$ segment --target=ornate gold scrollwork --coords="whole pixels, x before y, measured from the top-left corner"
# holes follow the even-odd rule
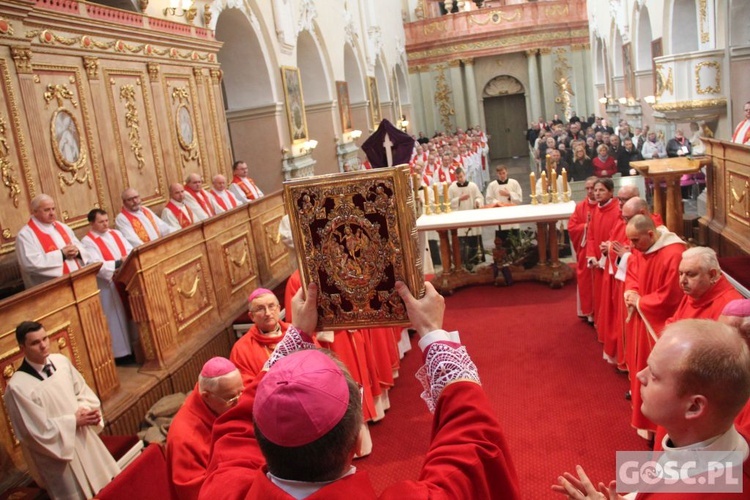
[[[21,192],[20,186],[9,158],[9,149],[6,135],[7,129],[7,125],[4,117],[0,113],[0,171],[2,178],[3,185],[10,190],[8,194],[14,205],[17,209],[19,206],[19,195]]]
[[[504,21],[510,21],[518,19],[521,17],[520,10],[516,9],[511,16],[500,10],[494,10],[489,12],[484,20],[479,20],[479,15],[472,15],[468,17],[469,24],[474,24],[482,26],[486,25],[491,22],[496,25]]]
[[[452,91],[446,82],[446,78],[444,72],[444,66],[441,65],[437,68],[439,72],[436,78],[435,96],[434,100],[438,107],[440,113],[442,126],[446,129],[452,129],[450,116],[455,115],[455,111],[451,104],[451,95]]]
[[[0,17],[0,35],[4,35],[13,36],[14,34],[14,29],[12,24],[6,19],[2,17]]]
[[[148,62],[150,63],[147,63],[147,68],[150,80],[153,81],[157,81],[159,75],[160,65],[157,63]]]
[[[197,291],[200,278],[200,274],[196,274],[192,285],[189,290],[183,290],[182,287],[177,287],[178,293],[185,298],[190,299],[194,297]]]
[[[60,351],[64,350],[67,346],[67,341],[65,337],[64,336],[60,336],[57,340],[57,344]]]
[[[554,69],[555,75],[554,83],[558,88],[558,95],[555,99],[555,102],[561,105],[562,113],[565,116],[569,116],[572,110],[571,101],[571,96],[575,96],[570,80],[570,72],[572,68],[569,63],[564,49],[560,48],[555,50],[556,56],[556,64]]]
[[[699,8],[700,20],[699,24],[700,28],[700,39],[701,43],[708,43],[710,40],[710,36],[709,32],[706,28],[707,24],[707,0],[699,0]]]
[[[11,56],[15,64],[17,73],[22,74],[27,74],[32,73],[32,63],[31,65],[32,52],[30,47],[20,46],[11,46]]]
[[[125,106],[126,110],[125,116],[126,126],[128,130],[128,139],[130,142],[130,148],[136,159],[139,171],[142,171],[145,166],[145,160],[142,153],[143,147],[140,140],[140,128],[138,112],[135,100],[136,92],[134,85],[123,85],[120,89],[120,99],[126,102]]]
[[[2,231],[2,237],[7,240],[10,240],[12,237],[12,233],[9,228],[8,230],[7,228]]]
[[[62,105],[67,99],[74,107],[78,107],[78,103],[74,98],[73,92],[68,89],[66,85],[58,85],[48,84],[43,96],[47,106],[53,100],[57,101],[58,107],[53,113],[50,123],[50,135],[53,155],[58,166],[63,171],[57,174],[61,192],[65,193],[65,186],[71,186],[77,183],[82,184],[87,183],[90,189],[92,186],[91,171],[86,167],[87,159],[86,148],[83,142],[76,115]]]
[[[696,64],[695,69],[695,89],[698,94],[721,94],[721,64],[717,61],[703,61]],[[700,72],[703,67],[707,67],[714,68],[716,72],[715,75],[715,86],[711,85],[704,87],[701,86],[701,79]]]
[[[201,161],[198,151],[197,135],[191,111],[189,107],[190,102],[187,87],[177,87],[173,89],[171,94],[173,102],[177,101],[177,107],[175,113],[175,128],[178,141],[182,151],[181,156],[184,162],[197,161],[200,167]],[[183,169],[186,164],[183,163]]]
[[[658,64],[655,66],[656,74],[656,79],[657,83],[656,88],[656,96],[659,97],[666,91],[669,91],[670,94],[674,95],[673,73],[671,67],[667,68],[668,71],[665,73],[663,65]]]
[[[3,378],[7,380],[8,380],[12,377],[15,372],[13,365],[9,364],[10,365],[6,365],[3,371]]]
[[[99,80],[99,62],[98,57],[90,56],[84,56],[83,59],[84,63],[84,67],[88,76],[89,80]]]

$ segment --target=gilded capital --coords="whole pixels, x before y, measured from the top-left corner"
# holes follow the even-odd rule
[[[11,46],[11,55],[15,64],[17,73],[22,74],[28,74],[32,73],[32,66],[31,62],[32,54],[31,48],[27,46]]]
[[[546,55],[551,54],[552,50],[550,47],[542,47],[538,49],[540,54],[542,55]]]
[[[196,82],[196,84],[201,85],[203,82],[203,78],[204,74],[203,73],[203,69],[198,67],[193,67],[192,69]]]
[[[525,52],[526,56],[530,58],[536,56],[539,51],[539,49],[535,48],[533,49],[529,49],[525,50]]]
[[[459,60],[461,61],[461,63],[465,66],[473,65],[474,61],[474,58],[463,58]]]
[[[452,60],[448,61],[448,67],[454,68],[455,67],[460,67],[461,61],[458,59],[454,60]]]
[[[210,72],[210,76],[212,83],[212,84],[217,85],[220,83],[223,77],[223,73],[221,69],[211,69]]]

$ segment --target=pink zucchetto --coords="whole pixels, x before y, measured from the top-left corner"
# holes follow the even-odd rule
[[[213,357],[204,364],[200,374],[203,378],[212,378],[225,375],[237,370],[237,367],[229,360],[223,357]]]
[[[724,316],[737,317],[750,317],[750,299],[737,299],[733,300],[726,304],[721,314]]]
[[[257,288],[249,295],[248,299],[248,303],[252,303],[253,300],[258,297],[262,295],[268,294],[272,294],[274,293],[270,290],[265,288]]]
[[[328,433],[340,422],[347,410],[349,402],[349,391],[346,378],[340,367],[328,355],[316,350],[305,350],[294,353],[279,360],[259,382],[253,408],[253,416],[255,423],[266,438],[276,445],[286,447],[299,447],[315,441]]]

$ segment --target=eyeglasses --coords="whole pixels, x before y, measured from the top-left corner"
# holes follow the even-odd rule
[[[279,310],[280,306],[279,304],[270,304],[272,305],[264,306],[260,306],[250,309],[250,314],[265,313],[266,311],[270,312],[274,312],[278,310]]]
[[[215,394],[211,393],[211,396],[215,397],[217,399],[222,401],[227,407],[231,407],[236,406],[238,402],[241,395],[241,392],[235,396],[229,399],[226,399]]]

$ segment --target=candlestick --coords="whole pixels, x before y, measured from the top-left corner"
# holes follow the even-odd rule
[[[548,191],[548,187],[547,176],[545,171],[544,170],[541,174],[541,182],[542,194],[546,194]]]
[[[433,183],[434,200],[434,204],[438,207],[439,207],[439,195],[437,183]],[[436,208],[436,212],[438,211]]]
[[[451,207],[450,202],[448,191],[448,182],[444,182],[443,185],[443,209],[444,213],[448,213],[451,211]]]
[[[532,199],[536,196],[536,176],[534,172],[530,172],[530,188]]]
[[[568,177],[567,172],[565,168],[563,168],[561,173],[562,175],[562,189],[563,193],[567,193],[568,191]]]
[[[551,171],[551,176],[550,180],[551,186],[551,191],[553,195],[557,193],[557,173],[554,167]]]

